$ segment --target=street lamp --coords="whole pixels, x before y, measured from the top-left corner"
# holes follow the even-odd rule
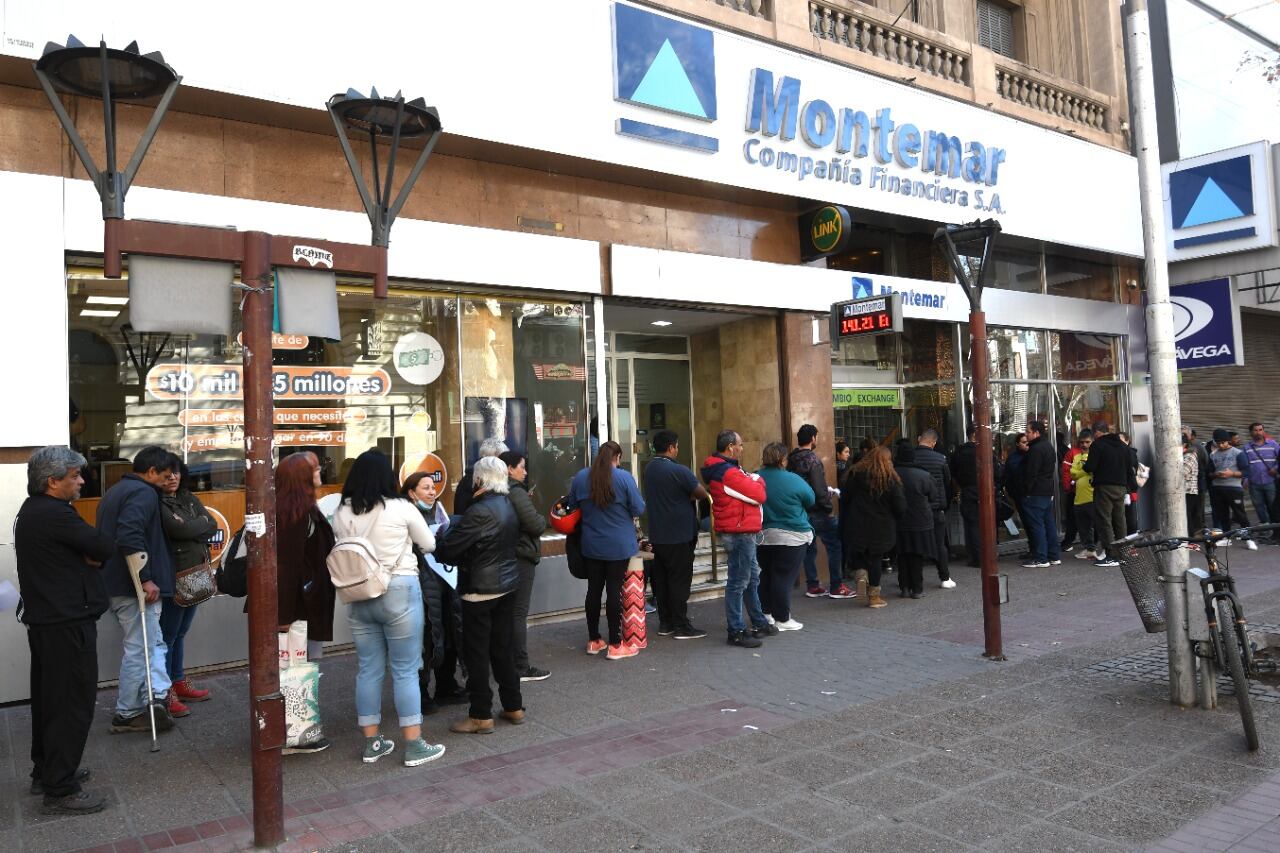
[[[121,49],[108,48],[104,40],[96,47],[88,47],[71,34],[65,46],[54,42],[47,43],[41,58],[35,64],[35,74],[101,199],[104,222],[104,267],[107,278],[121,277],[121,257],[119,247],[119,223],[124,217],[124,200],[182,78],[165,61],[159,51],[142,55],[136,41]],[[83,139],[57,94],[58,90],[74,95],[99,98],[103,101],[105,168],[99,171]],[[117,102],[139,102],[157,97],[161,98],[125,170],[117,169],[116,130]]]
[[[982,310],[982,295],[989,273],[991,254],[996,236],[1002,228],[994,218],[961,225],[944,225],[935,231],[934,241],[944,252],[970,303],[971,365],[973,396],[973,423],[977,433],[977,457],[976,462],[980,534],[979,538],[985,644],[984,656],[996,660],[1004,660],[999,611],[1001,592],[997,571],[994,460],[989,379],[989,361],[985,315]],[[976,275],[971,265],[964,262],[961,257],[980,258]]]
[[[284,701],[280,692],[276,634],[278,627],[273,460],[272,336],[276,268],[310,269],[318,264],[332,272],[373,276],[375,297],[386,297],[388,232],[440,134],[439,114],[418,100],[363,98],[356,91],[331,99],[329,107],[373,227],[373,246],[191,225],[124,219],[123,201],[181,79],[158,53],[142,55],[134,42],[123,50],[88,48],[71,36],[66,46],[50,43],[33,70],[99,193],[104,217],[104,271],[107,278],[121,278],[123,253],[239,265],[244,297],[242,307],[246,530],[249,569],[248,624],[253,820],[254,844],[271,848],[284,840],[282,754],[285,738]],[[107,167],[98,170],[57,92],[103,99]],[[115,101],[149,99],[159,94],[161,100],[125,170],[116,169]],[[395,157],[402,139],[426,136],[426,146],[394,202],[390,201]],[[372,200],[346,138],[346,125],[367,131],[373,147],[375,190]],[[391,135],[392,155],[384,176],[379,173],[376,148],[378,137]],[[172,331],[183,331],[185,321],[177,319]]]
[[[437,109],[427,106],[421,97],[408,102],[399,91],[395,97],[381,97],[375,86],[367,97],[353,88],[342,94],[335,94],[326,104],[371,225],[373,246],[389,247],[390,229],[423,169],[440,136],[442,128]],[[392,190],[397,158],[402,140],[425,138],[425,144],[398,194],[392,199]],[[373,187],[372,197],[362,169],[353,150],[349,136],[350,131],[368,135]],[[374,295],[381,298],[388,294],[384,254],[384,268],[375,276]],[[391,141],[384,170],[380,168],[378,141],[387,138]]]

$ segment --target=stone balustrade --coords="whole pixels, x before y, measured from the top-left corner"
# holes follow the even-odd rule
[[[755,18],[771,19],[771,3],[766,0],[706,0],[715,5],[722,6]]]
[[[818,38],[840,44],[865,54],[903,66],[908,73],[926,75],[963,85],[969,84],[969,56],[943,44],[928,40],[904,27],[893,26],[829,0],[809,0],[810,29]]]
[[[1082,94],[1069,84],[1056,84],[1026,67],[1019,67],[1001,58],[996,61],[996,90],[1000,96],[1009,101],[1088,128],[1108,132],[1108,107],[1100,101]]]

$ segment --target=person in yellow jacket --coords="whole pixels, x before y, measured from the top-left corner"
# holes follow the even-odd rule
[[[1097,528],[1094,504],[1094,493],[1091,475],[1084,470],[1084,466],[1088,459],[1089,449],[1093,440],[1091,435],[1086,436],[1082,435],[1079,441],[1080,451],[1071,462],[1070,475],[1075,484],[1073,511],[1075,515],[1077,529],[1081,544],[1081,550],[1074,555],[1078,559],[1101,559],[1100,555],[1103,550],[1097,543]]]

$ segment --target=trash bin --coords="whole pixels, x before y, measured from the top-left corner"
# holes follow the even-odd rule
[[[1132,543],[1139,539],[1146,538],[1146,534],[1141,533],[1131,535],[1113,543],[1119,556],[1120,570],[1127,585],[1145,629],[1149,633],[1159,633],[1167,630],[1164,592],[1161,577],[1163,573],[1163,552],[1151,547],[1135,548]]]

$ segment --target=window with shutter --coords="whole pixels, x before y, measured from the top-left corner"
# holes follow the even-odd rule
[[[977,40],[979,44],[997,53],[1015,59],[1014,42],[1014,28],[1013,13],[1008,8],[989,0],[977,0]]]

